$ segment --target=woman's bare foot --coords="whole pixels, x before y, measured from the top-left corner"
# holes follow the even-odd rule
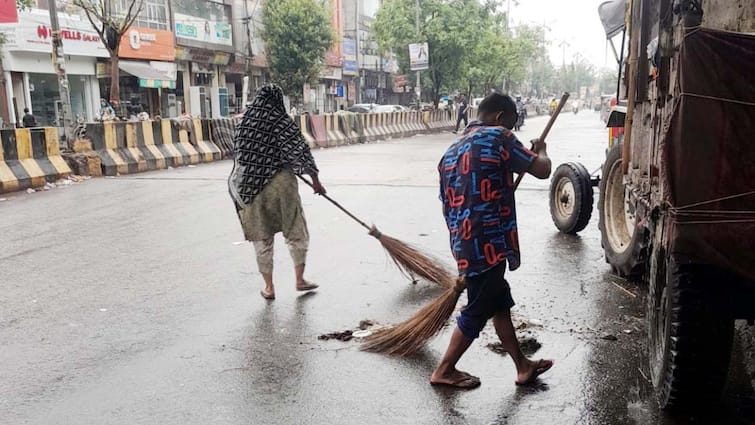
[[[300,282],[297,282],[296,286],[296,290],[299,291],[308,291],[316,289],[320,286],[318,285],[304,280]]]
[[[471,389],[479,387],[481,383],[480,379],[468,373],[454,369],[448,372],[443,373],[436,370],[431,377],[430,382],[432,386],[448,386],[463,389]]]
[[[517,380],[514,382],[518,385],[525,385],[530,384],[535,381],[537,377],[550,369],[554,364],[554,360],[547,360],[541,359],[537,361],[533,361],[527,360],[527,362],[524,370],[518,373]]]
[[[268,300],[274,300],[275,296],[274,289],[270,288],[271,289],[265,288],[260,291],[261,296],[265,299]]]

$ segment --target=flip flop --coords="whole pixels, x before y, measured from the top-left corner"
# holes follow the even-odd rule
[[[296,290],[299,291],[303,292],[313,290],[319,288],[319,285],[313,283],[307,282],[305,282],[305,284],[300,286],[298,285],[296,286]]]
[[[431,386],[440,387],[449,387],[459,389],[473,389],[478,387],[481,385],[481,381],[471,376],[465,376],[457,381],[449,382],[430,382]]]
[[[527,380],[523,382],[515,381],[515,385],[527,385],[533,383],[537,377],[546,372],[556,363],[552,360],[548,360],[540,359],[537,363],[537,367]]]
[[[264,299],[269,300],[274,300],[275,298],[275,294],[274,292],[268,293],[265,292],[264,289],[260,291],[260,294]]]

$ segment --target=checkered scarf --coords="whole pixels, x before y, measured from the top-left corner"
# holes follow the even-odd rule
[[[277,85],[266,85],[260,89],[236,130],[234,138],[234,167],[229,179],[229,190],[238,208],[248,207],[279,170],[287,168],[298,175],[307,174],[316,174],[318,170],[313,159],[309,146],[304,139],[298,126],[285,111],[282,91]]]

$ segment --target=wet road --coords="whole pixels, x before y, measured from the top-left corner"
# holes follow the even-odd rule
[[[231,166],[228,162],[90,182],[42,193],[7,196],[0,209],[0,424],[581,424],[752,424],[755,403],[740,351],[735,350],[730,388],[723,406],[714,406],[710,417],[672,418],[656,410],[646,378],[648,368],[644,357],[644,288],[613,277],[604,263],[596,217],[579,238],[560,235],[550,222],[546,182],[527,176],[517,196],[523,266],[509,276],[515,301],[515,323],[530,323],[519,335],[536,338],[542,345],[535,357],[556,358],[556,365],[535,388],[516,388],[511,361],[485,347],[496,340],[490,326],[462,359],[460,367],[482,377],[482,388],[463,393],[429,387],[429,377],[451,335],[448,329],[419,356],[401,359],[360,352],[356,343],[318,340],[319,334],[355,328],[364,318],[388,324],[407,317],[439,292],[427,283],[411,284],[395,270],[377,242],[330,204],[301,188],[312,239],[307,276],[322,285],[318,292],[302,296],[294,292],[290,260],[281,239],[277,241],[276,269],[277,301],[262,301],[252,247],[245,243],[224,183]],[[453,137],[450,133],[314,152],[330,194],[365,220],[379,224],[383,231],[449,260],[446,232],[437,198],[436,163]],[[555,164],[579,159],[592,171],[600,166],[607,137],[596,113],[562,116],[551,136],[550,152]],[[536,136],[546,119],[531,119],[519,136],[524,140]]]

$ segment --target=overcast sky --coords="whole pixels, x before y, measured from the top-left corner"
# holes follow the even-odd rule
[[[598,6],[606,0],[511,0],[511,7],[512,25],[528,23],[544,24],[551,29],[547,33],[547,39],[550,43],[549,47],[553,64],[559,67],[562,63],[564,47],[566,51],[566,63],[571,63],[574,54],[578,53],[599,68],[606,67],[615,67],[616,63],[612,53],[607,48],[604,32],[597,13]],[[564,41],[570,45],[564,46],[558,46]],[[507,0],[503,0],[503,8],[505,9]]]

